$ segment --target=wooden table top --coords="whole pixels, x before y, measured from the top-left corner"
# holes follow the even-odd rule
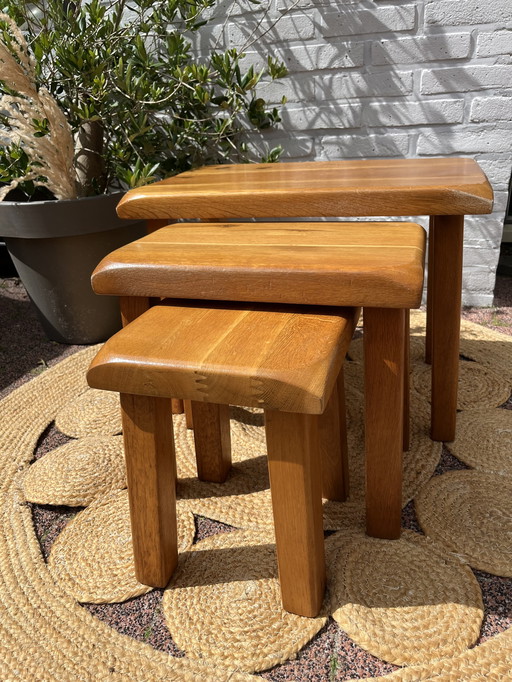
[[[171,305],[162,304],[153,307],[107,341],[93,361],[87,376],[89,386],[138,395],[170,396],[213,403],[234,404],[295,412],[317,414],[323,412],[331,390],[340,370],[359,316],[359,309],[298,306],[274,306],[238,304],[234,303],[171,301]]]
[[[444,158],[392,159],[302,162],[267,164],[241,164],[208,166],[178,175],[163,181],[129,191],[118,206],[118,215],[124,218],[163,219],[200,219],[266,217],[330,217],[487,214],[492,211],[493,191],[484,173],[472,158]]]
[[[93,272],[92,283],[95,293],[111,295],[184,298],[342,306],[368,306],[410,308],[418,307],[421,301],[425,244],[425,231],[418,224],[403,222],[347,222],[287,222],[283,223],[210,223],[175,224],[162,228],[107,255]]]

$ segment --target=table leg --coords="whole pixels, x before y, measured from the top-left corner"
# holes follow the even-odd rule
[[[431,438],[436,441],[453,441],[455,437],[458,379],[463,250],[463,216],[435,216],[435,236],[433,250],[433,259],[435,263],[434,278],[431,285],[433,289],[432,328],[432,379],[431,402]]]
[[[186,425],[187,429],[193,430],[194,426],[193,422],[192,405],[192,400],[183,400],[183,405],[186,421]]]
[[[123,296],[119,298],[122,323],[123,327],[124,327],[148,310],[150,306],[150,299],[146,297],[130,296]]]
[[[149,234],[161,228],[173,223],[174,221],[170,219],[151,219],[146,221],[146,232]],[[181,414],[184,412],[184,408],[183,401],[179,399],[172,399],[172,414]]]
[[[122,323],[123,327],[124,327],[148,310],[152,306],[153,299],[145,297],[129,296],[120,297],[120,308]],[[183,401],[176,399],[172,399],[171,406],[173,414],[179,414],[183,413]]]
[[[174,223],[174,221],[170,219],[151,219],[146,221],[146,230],[148,234],[168,225]]]
[[[410,310],[405,308],[404,313],[404,388],[403,411],[403,451],[408,451],[410,447]]]
[[[190,406],[194,427],[194,437],[198,475],[199,480],[212,482],[223,483],[226,479],[231,467],[230,411],[228,405],[190,401]]]
[[[402,461],[404,390],[405,311],[401,309],[364,308],[365,410],[366,493],[366,531],[369,536],[394,540],[400,536],[402,499]]]
[[[323,414],[319,416],[319,441],[322,476],[322,496],[329,500],[346,501],[349,491],[348,453],[344,381],[343,367],[339,374],[326,408]]]
[[[265,417],[270,484],[274,519],[278,565],[283,607],[289,612],[308,617],[318,616],[323,601],[325,585],[325,562],[321,490],[321,475],[318,463],[318,416],[266,410]]]
[[[133,547],[136,577],[141,583],[155,587],[166,587],[177,563],[178,554],[177,546],[176,505],[175,489],[176,483],[176,471],[173,432],[170,416],[170,399],[120,394],[121,405]]]
[[[428,260],[427,283],[427,309],[426,326],[425,349],[425,362],[431,365],[432,359],[432,333],[433,321],[432,317],[433,303],[433,299],[434,261],[434,254],[435,216],[431,216],[429,224],[428,247]]]

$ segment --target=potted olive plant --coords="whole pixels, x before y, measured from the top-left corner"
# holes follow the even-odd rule
[[[0,0],[0,231],[28,293],[38,309],[47,334],[54,340],[71,343],[89,343],[104,339],[118,327],[117,301],[94,296],[89,286],[90,272],[106,253],[141,234],[143,226],[119,220],[114,212],[122,191],[207,163],[246,160],[250,152],[243,143],[243,130],[269,127],[279,121],[278,110],[269,108],[256,91],[261,79],[285,76],[284,66],[269,57],[266,73],[240,68],[243,55],[233,49],[211,52],[201,59],[192,50],[192,40],[214,10],[215,0],[72,0]],[[277,160],[279,149],[260,152],[265,160]]]

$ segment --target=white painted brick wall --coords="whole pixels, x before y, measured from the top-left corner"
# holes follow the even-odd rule
[[[399,40],[382,40],[372,45],[372,64],[376,65],[389,64],[410,64],[467,57],[469,53],[471,44],[471,35],[467,33],[460,33],[456,34],[445,34],[429,36],[417,36],[410,38],[403,38]]]
[[[426,104],[419,102],[401,102],[373,103],[366,105],[363,121],[367,126],[404,126],[408,125],[415,126],[422,124],[430,125],[452,123],[462,123],[464,111],[464,101],[460,100],[434,100]]]
[[[434,0],[426,3],[425,12],[425,25],[430,26],[445,26],[468,25],[475,26],[512,20],[512,5],[509,0],[489,0],[485,3],[481,0]]]
[[[488,57],[498,55],[506,55],[510,56],[512,52],[512,30],[506,31],[498,31],[490,33],[482,33],[478,35],[477,42],[477,49],[476,53],[477,57]]]
[[[212,12],[213,20],[194,44],[196,50],[218,41],[221,47],[245,47],[247,64],[263,67],[268,53],[285,61],[291,75],[262,89],[260,94],[274,104],[287,97],[280,129],[250,136],[255,141],[265,140],[271,145],[281,144],[285,149],[283,160],[440,156],[467,156],[478,160],[496,192],[496,211],[490,216],[468,216],[465,231],[464,304],[491,305],[512,164],[512,0],[293,0],[264,0],[258,5],[246,0],[225,0]]]
[[[371,73],[361,73],[357,71],[351,71],[350,73],[340,74],[329,72],[323,73],[321,78],[316,78],[317,88],[320,95],[319,99],[340,99],[353,98],[360,99],[377,97],[411,95],[413,90],[413,71],[402,71]]]
[[[414,28],[416,17],[416,8],[414,4],[409,5],[377,7],[370,9],[355,7],[346,7],[337,12],[322,13],[322,25],[320,29],[321,35],[327,38],[338,36],[359,36],[372,33],[408,31]]]
[[[474,66],[470,65],[462,67],[424,70],[421,75],[421,94],[428,95],[451,93],[460,93],[481,90],[507,88],[512,88],[512,65],[480,65]]]
[[[510,121],[511,117],[512,101],[512,97],[490,97],[486,98],[475,98],[471,104],[470,115],[470,120],[474,122]]]

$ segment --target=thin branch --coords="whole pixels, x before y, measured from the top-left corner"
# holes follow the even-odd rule
[[[250,47],[257,41],[274,29],[281,19],[299,4],[300,0],[295,0],[290,7],[285,10],[269,27],[262,33],[254,37],[252,41],[245,43],[241,49],[241,53]],[[262,21],[260,21],[259,26],[261,25]]]

